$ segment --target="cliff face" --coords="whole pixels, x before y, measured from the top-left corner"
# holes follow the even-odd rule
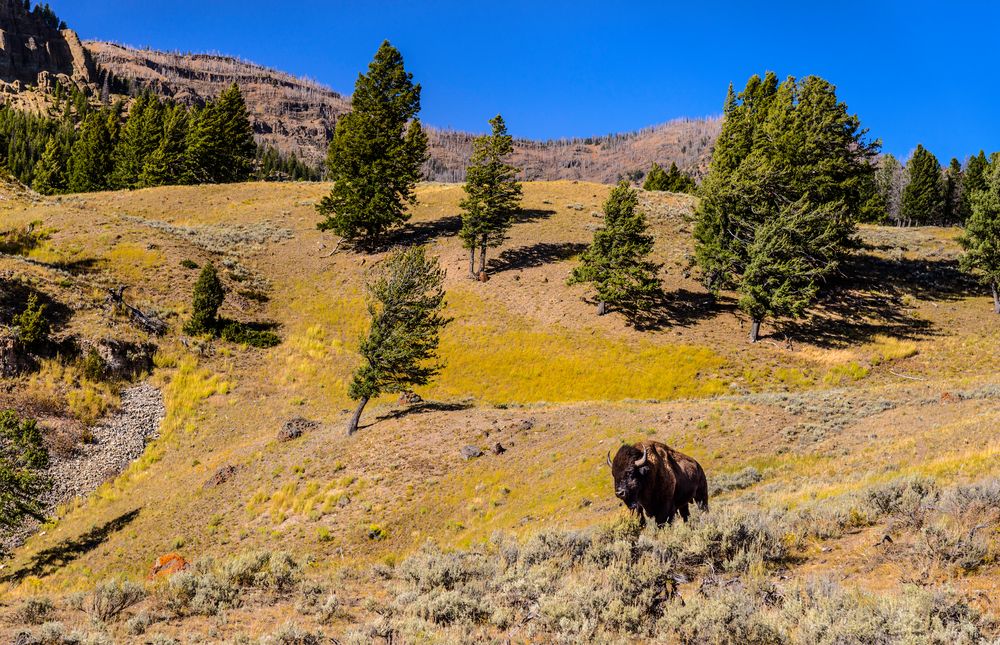
[[[18,88],[29,85],[45,85],[51,76],[62,77],[78,85],[93,83],[96,78],[95,69],[77,35],[70,30],[60,30],[42,15],[25,10],[22,0],[0,0],[0,83]]]

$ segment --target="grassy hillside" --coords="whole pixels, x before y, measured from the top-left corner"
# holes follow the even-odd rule
[[[460,185],[422,184],[413,218],[394,243],[426,243],[447,269],[448,313],[455,319],[441,338],[446,368],[415,407],[385,397],[368,408],[358,436],[346,438],[346,384],[358,360],[354,350],[367,323],[361,287],[365,271],[383,257],[335,249],[335,240],[316,230],[314,205],[329,188],[321,184],[182,187],[0,203],[1,230],[40,221],[47,237],[22,254],[0,256],[4,282],[17,275],[72,309],[61,333],[109,334],[102,288],[127,283],[129,300],[160,313],[173,328],[159,343],[152,382],[162,388],[168,412],[159,437],[124,475],[70,506],[4,564],[4,615],[11,635],[21,628],[25,598],[56,598],[50,619],[86,627],[87,614],[73,607],[75,595],[108,578],[143,579],[156,557],[173,551],[202,564],[264,549],[291,553],[308,581],[339,590],[338,611],[307,611],[308,588],[264,585],[222,621],[182,612],[148,630],[180,638],[198,631],[220,642],[241,633],[256,637],[288,620],[339,635],[365,624],[371,637],[386,620],[404,641],[434,633],[451,638],[622,638],[654,634],[647,619],[599,633],[580,625],[607,623],[576,606],[563,623],[544,594],[574,594],[590,577],[601,590],[619,583],[567,556],[566,536],[588,535],[586,554],[630,540],[604,457],[622,442],[655,437],[699,459],[715,488],[711,511],[685,527],[651,528],[635,539],[673,563],[682,599],[723,597],[704,590],[727,573],[747,584],[781,585],[783,602],[792,602],[791,585],[829,578],[846,590],[903,598],[908,589],[952,589],[975,611],[998,618],[997,520],[987,508],[962,514],[940,501],[970,494],[954,487],[1000,476],[995,430],[1000,422],[1000,328],[985,294],[957,271],[957,230],[864,227],[861,253],[811,319],[765,324],[766,341],[751,347],[731,299],[713,303],[691,274],[691,196],[650,193],[641,197],[656,234],[667,298],[645,329],[632,329],[616,314],[598,318],[584,286],[565,286],[574,259],[591,239],[608,186],[567,181],[526,184],[523,216],[492,260],[489,283],[466,279],[467,258],[458,240]],[[491,564],[508,539],[536,545],[541,533],[554,545],[535,561],[548,572],[535,611],[510,605],[511,623],[470,613],[442,621],[421,604],[436,586],[408,573],[414,567],[470,567],[469,561],[445,563],[424,544],[481,551]],[[231,293],[222,313],[237,320],[275,323],[283,344],[265,351],[224,343],[183,343],[179,332],[198,271],[181,263],[218,264]],[[676,544],[712,544],[746,515],[769,529],[723,555],[679,557]],[[74,384],[54,360],[1,395],[6,405],[25,405],[23,398]],[[929,547],[928,527],[940,527],[942,544],[983,523],[964,543],[984,550],[971,566]],[[501,574],[470,569],[449,593],[464,592],[502,607],[513,592],[475,586]],[[278,429],[293,416],[318,422],[298,440],[278,442]],[[130,642],[123,619],[101,628],[122,642]],[[458,452],[471,443],[487,453],[464,462]],[[915,499],[901,479],[930,485]],[[903,521],[913,508],[927,510],[923,524]],[[114,392],[94,392],[92,399],[113,407]],[[658,620],[683,620],[676,602]],[[155,614],[163,595],[136,605]],[[118,320],[113,332],[141,336]],[[213,475],[230,467],[221,483],[206,485]],[[661,628],[685,638],[673,622]]]

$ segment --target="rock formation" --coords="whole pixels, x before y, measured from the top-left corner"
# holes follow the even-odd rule
[[[50,87],[55,79],[81,87],[95,83],[97,76],[95,68],[78,36],[70,29],[60,30],[39,14],[27,11],[22,0],[0,0],[0,82],[6,92],[16,92],[28,86]]]

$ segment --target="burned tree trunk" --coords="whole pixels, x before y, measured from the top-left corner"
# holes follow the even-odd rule
[[[133,323],[148,332],[158,336],[163,335],[167,329],[167,325],[156,317],[145,313],[137,308],[130,305],[124,301],[123,296],[126,286],[120,286],[115,289],[107,289],[108,297],[106,302],[112,305],[123,309]]]

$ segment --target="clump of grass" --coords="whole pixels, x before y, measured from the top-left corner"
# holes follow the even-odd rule
[[[735,490],[740,490],[748,488],[762,481],[764,477],[759,470],[751,466],[734,473],[719,473],[714,475],[709,482],[709,492],[711,496]]]
[[[912,357],[918,353],[918,351],[916,343],[882,335],[878,335],[873,339],[871,365],[876,366],[885,363]]]
[[[54,411],[64,410],[85,425],[93,425],[108,412],[118,407],[120,400],[117,388],[110,384],[90,379],[79,366],[72,364],[64,364],[56,360],[47,360],[42,362],[40,370],[29,379],[25,388],[26,395],[31,399]]]
[[[192,260],[188,259],[184,259],[180,261],[180,266],[187,269],[192,270],[196,270],[200,268],[198,264]]]
[[[15,255],[26,255],[50,237],[50,231],[41,226],[41,221],[34,221],[24,226],[16,227],[10,230],[0,233],[0,253]]]
[[[220,332],[221,338],[226,341],[258,348],[270,348],[281,344],[281,338],[274,332],[264,329],[258,329],[251,325],[234,321],[225,321]]]
[[[824,383],[831,385],[838,386],[843,384],[860,380],[868,376],[870,372],[869,368],[855,362],[835,366],[828,371],[823,379]]]

